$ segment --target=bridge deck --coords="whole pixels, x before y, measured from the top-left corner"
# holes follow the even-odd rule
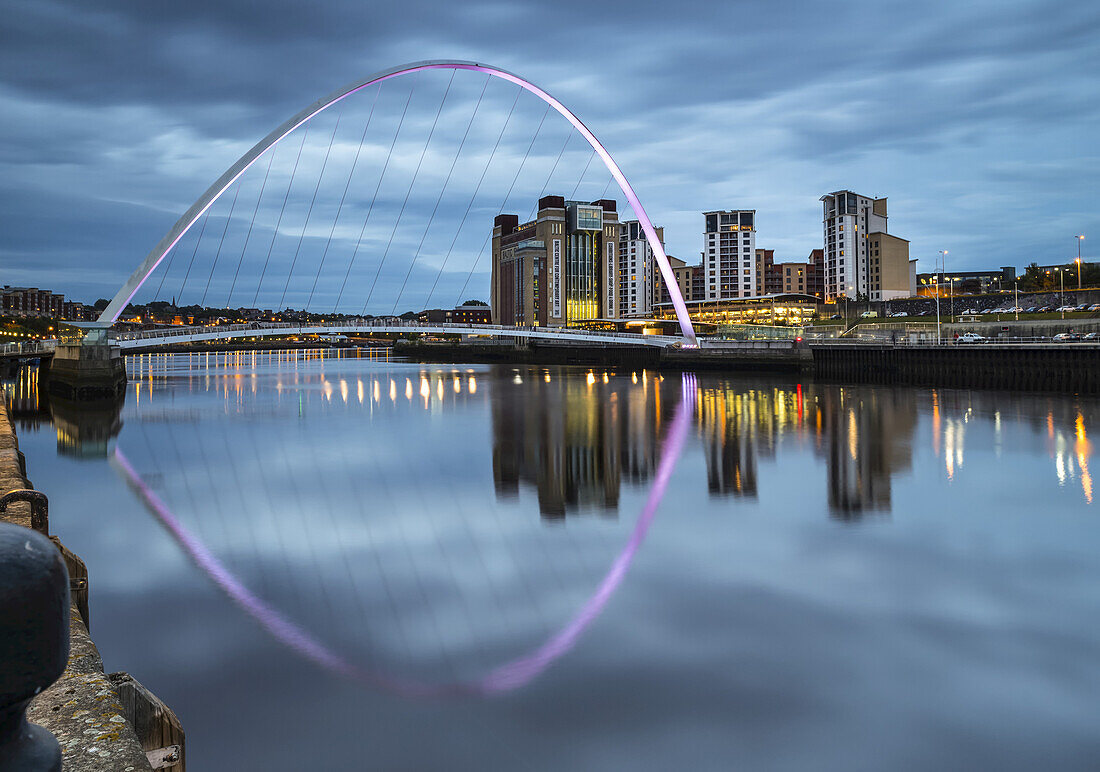
[[[484,336],[549,340],[571,343],[665,347],[682,343],[679,336],[652,335],[546,327],[515,327],[498,325],[403,323],[370,323],[330,325],[294,325],[286,323],[254,323],[216,327],[178,327],[137,332],[122,332],[117,334],[118,344],[123,351],[171,344],[270,336],[325,335],[456,334],[466,336]]]

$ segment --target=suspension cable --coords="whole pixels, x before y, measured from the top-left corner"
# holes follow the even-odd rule
[[[306,306],[307,309],[311,303],[326,257],[333,239],[334,233],[352,181],[375,107],[380,91],[380,87],[376,92],[362,133],[360,142],[355,154],[330,232],[324,248]]]
[[[453,238],[443,262],[444,267],[452,253],[462,229],[471,211],[474,202],[479,191],[509,123],[519,98],[524,89],[519,88],[513,103],[490,154],[488,162],[483,169],[474,191],[470,198],[463,216]],[[428,297],[429,305],[443,270],[442,266]],[[487,76],[487,83],[491,76]]]
[[[270,173],[274,157],[277,150],[277,146],[271,148],[268,162],[260,190],[242,249],[225,307],[230,308],[232,296],[239,274],[255,222]]]
[[[467,138],[480,106],[488,84],[488,78],[482,89],[461,140],[454,158],[445,179],[419,243],[394,304],[395,311],[415,264],[421,252],[426,238],[443,197],[449,184]]]
[[[498,211],[498,216],[503,213],[513,190],[522,172],[524,166],[529,156],[538,132],[536,133],[528,147],[524,156],[520,163]],[[490,231],[484,242],[474,263],[464,283],[456,305],[461,302],[461,295],[464,294],[470,280],[492,236],[492,231]],[[547,113],[549,109],[549,105],[547,105]],[[542,125],[541,121],[539,129]]]
[[[336,313],[353,266],[356,259],[383,180],[385,175],[408,110],[415,88],[415,79],[410,86],[410,90],[389,150],[385,159],[384,164],[371,200],[358,238],[336,301],[333,313]]]
[[[370,301],[382,268],[385,262],[417,178],[428,147],[433,136],[441,113],[457,70],[452,70],[450,78],[442,100],[436,114],[410,183],[389,238],[386,248],[380,261],[372,284],[363,307],[363,314]]]
[[[307,229],[308,225],[329,158],[340,120],[341,112],[338,112],[335,124],[315,187],[302,230],[291,264],[289,272],[279,304],[279,309],[283,308],[286,295]]]
[[[177,297],[183,297],[186,285],[200,245],[209,219],[209,210],[204,214],[198,238],[182,282]]]
[[[269,246],[265,260],[257,285],[252,306],[257,307],[258,297],[266,272],[281,225],[289,197],[296,175],[297,170],[312,122],[308,120],[303,130],[302,138],[293,167],[291,176],[288,184]]]
[[[533,219],[537,213],[537,206],[538,202],[545,194],[561,159],[573,136],[573,131],[570,129],[565,141],[558,155],[536,200],[528,219],[529,220]]]
[[[571,193],[570,198],[574,200],[584,177],[588,170],[592,162],[596,156],[595,151],[593,151],[588,160],[578,180]]]
[[[212,277],[218,261],[229,225],[231,221],[237,200],[242,185],[238,181],[234,194],[231,205],[230,211],[228,216],[220,238],[218,248],[214,258],[203,295],[200,301],[200,306],[205,307],[205,301],[209,290]]]

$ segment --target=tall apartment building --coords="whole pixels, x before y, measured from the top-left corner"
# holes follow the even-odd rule
[[[864,296],[871,300],[889,300],[910,295],[908,242],[887,233],[887,198],[874,199],[845,190],[822,195],[825,278],[825,300],[846,296],[852,298]]]
[[[639,222],[634,220],[619,223],[618,264],[619,294],[618,317],[651,315],[657,294],[659,271],[656,265],[653,251]],[[655,229],[663,247],[663,227]]]
[[[705,212],[703,267],[705,274],[705,300],[711,300],[754,296],[756,289],[755,232],[755,210],[727,210]]]
[[[503,214],[496,217],[493,230],[490,302],[493,324],[536,326],[562,326],[586,320],[619,317],[619,225],[615,200],[598,200],[591,203],[565,200],[562,196],[546,196],[539,199],[536,220],[520,224],[517,215]]]

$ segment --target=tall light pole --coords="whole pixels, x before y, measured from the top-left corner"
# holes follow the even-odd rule
[[[1078,254],[1077,261],[1078,285],[1078,289],[1082,290],[1081,275],[1081,242],[1085,239],[1084,235],[1077,235],[1076,240],[1077,238]]]
[[[1014,305],[1015,321],[1019,321],[1019,312],[1018,289],[1018,281],[1014,283],[1014,292],[1015,296]]]
[[[1061,319],[1065,319],[1064,284],[1064,268],[1056,268],[1055,270],[1058,272],[1060,280],[1060,309]]]
[[[940,334],[940,314],[939,299],[940,291],[937,285],[937,340],[939,341],[941,337]],[[945,261],[948,250],[940,250],[941,258],[941,264],[940,279],[945,279]]]

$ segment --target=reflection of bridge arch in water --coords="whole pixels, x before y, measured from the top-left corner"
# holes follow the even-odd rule
[[[112,460],[119,472],[194,563],[204,573],[243,610],[279,641],[297,653],[334,672],[374,688],[379,688],[412,697],[460,695],[488,695],[510,691],[528,684],[573,647],[585,630],[600,614],[623,580],[652,523],[688,434],[695,405],[696,384],[694,375],[684,373],[680,399],[672,423],[663,443],[655,476],[639,517],[626,542],[591,595],[565,624],[536,648],[491,669],[486,675],[472,680],[438,683],[401,677],[359,666],[338,653],[274,608],[246,586],[209,548],[202,540],[184,526],[168,506],[146,483],[123,453],[116,448]]]

